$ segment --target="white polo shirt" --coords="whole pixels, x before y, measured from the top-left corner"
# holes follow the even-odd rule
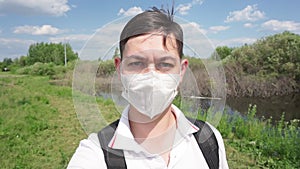
[[[130,129],[128,118],[129,105],[123,112],[117,128],[113,137],[108,146],[114,149],[123,149],[126,163],[128,169],[200,169],[209,169],[205,159],[193,134],[199,130],[197,126],[193,125],[175,105],[172,105],[172,109],[174,110],[177,122],[177,126],[175,134],[175,139],[170,154],[169,164],[167,165],[163,158],[158,154],[152,154],[148,152],[140,145],[135,141]],[[88,138],[81,141],[68,165],[67,169],[107,169],[102,149],[99,142],[98,137],[96,133],[91,133]],[[228,169],[228,167],[223,140],[218,130],[209,124],[213,131],[218,142],[219,150],[219,163],[220,169]]]

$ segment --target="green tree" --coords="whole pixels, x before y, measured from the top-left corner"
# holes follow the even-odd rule
[[[4,68],[8,68],[9,70],[9,67],[13,64],[13,60],[10,58],[4,58],[2,63],[1,61],[0,64],[1,62],[0,67],[2,71]]]
[[[27,58],[27,62],[30,66],[31,65],[37,62],[46,63],[54,62],[57,65],[63,65],[65,61],[65,48],[66,46],[66,51],[67,61],[71,61],[77,59],[78,59],[78,54],[73,51],[71,46],[69,45],[71,44],[55,43],[48,43],[40,42],[42,43],[37,43],[30,45],[28,52]]]
[[[234,49],[226,46],[221,46],[216,48],[216,52],[217,52],[219,57],[221,58],[219,59],[224,59],[228,56],[232,54],[231,53],[233,50]]]
[[[241,64],[245,73],[266,76],[272,75],[276,77],[284,76],[288,76],[298,81],[300,80],[300,44],[300,35],[285,31],[285,32],[277,34],[260,39],[251,45],[246,45],[232,51],[231,56],[240,64]]]
[[[3,63],[4,66],[8,66],[12,64],[13,64],[13,60],[10,58],[4,58]]]
[[[21,67],[23,67],[27,65],[28,65],[28,57],[26,56],[22,56],[20,57],[18,62]]]

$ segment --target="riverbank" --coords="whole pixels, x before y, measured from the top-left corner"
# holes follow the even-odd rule
[[[275,96],[283,96],[288,95],[295,94],[300,92],[300,82],[295,77],[282,74],[283,75],[268,75],[250,74],[244,71],[242,64],[234,60],[226,61],[222,61],[223,69],[225,75],[226,81],[226,91],[227,97],[253,97],[269,98]],[[204,65],[204,62],[210,63],[209,59],[200,59],[187,57],[189,61],[189,67],[193,73],[197,83],[199,90],[203,96],[209,96],[211,92],[210,90],[211,86],[211,79],[208,74],[206,68],[207,65]]]
[[[51,85],[49,77],[37,76],[14,77],[6,73],[4,78],[0,78],[0,82],[1,86],[0,91],[1,106],[0,113],[0,140],[1,138],[0,150],[3,154],[0,158],[2,168],[41,168],[65,168],[81,139],[87,138],[87,135],[81,127],[74,109],[71,87],[63,86]],[[217,127],[224,138],[227,156],[230,168],[299,168],[300,155],[298,151],[299,139],[299,129],[295,128],[296,121],[291,125],[282,122],[277,124],[276,127],[269,125],[268,121],[261,121],[253,119],[254,109],[250,109],[249,117],[245,118],[238,115],[224,115],[220,123]],[[111,116],[110,111],[115,110],[114,103],[101,98],[97,98],[99,109],[103,112],[110,112],[104,114],[108,122],[115,120],[118,116]]]
[[[267,76],[263,76],[252,74],[245,73],[242,66],[237,63],[224,63],[224,70],[226,75],[227,89],[227,95],[230,97],[256,97],[267,98],[275,96],[282,96],[294,94],[300,92],[300,82],[295,79],[295,78],[285,75],[272,76],[272,75]]]

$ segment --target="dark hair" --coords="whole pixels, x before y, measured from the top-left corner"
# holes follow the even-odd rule
[[[121,32],[119,45],[121,57],[122,59],[122,54],[126,44],[129,39],[135,37],[155,32],[158,32],[163,34],[163,46],[166,47],[166,40],[168,36],[172,34],[175,36],[176,40],[177,50],[180,58],[182,58],[183,52],[183,33],[182,29],[179,24],[173,21],[173,16],[174,14],[172,9],[172,12],[166,12],[165,10],[156,8],[157,7],[153,7],[153,8],[137,15],[130,20],[125,26]]]

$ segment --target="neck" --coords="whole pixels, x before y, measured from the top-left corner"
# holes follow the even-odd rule
[[[135,141],[143,147],[150,153],[155,154],[160,154],[165,161],[168,166],[169,160],[170,151],[173,145],[177,123],[176,122],[176,117],[172,110],[170,105],[170,107],[166,109],[163,113],[151,120],[150,118],[142,115],[141,114],[137,115],[134,113],[129,114],[129,120],[131,131],[135,139]],[[133,115],[133,117],[139,116],[140,117],[144,117],[144,119],[139,119],[140,123],[130,119]]]
[[[131,111],[129,114],[129,121],[131,130],[134,137],[135,138],[139,140],[143,140],[149,138],[157,137],[161,135],[161,134],[169,129],[176,124],[176,117],[173,113],[173,112],[170,105],[163,113],[152,119],[135,111]]]

